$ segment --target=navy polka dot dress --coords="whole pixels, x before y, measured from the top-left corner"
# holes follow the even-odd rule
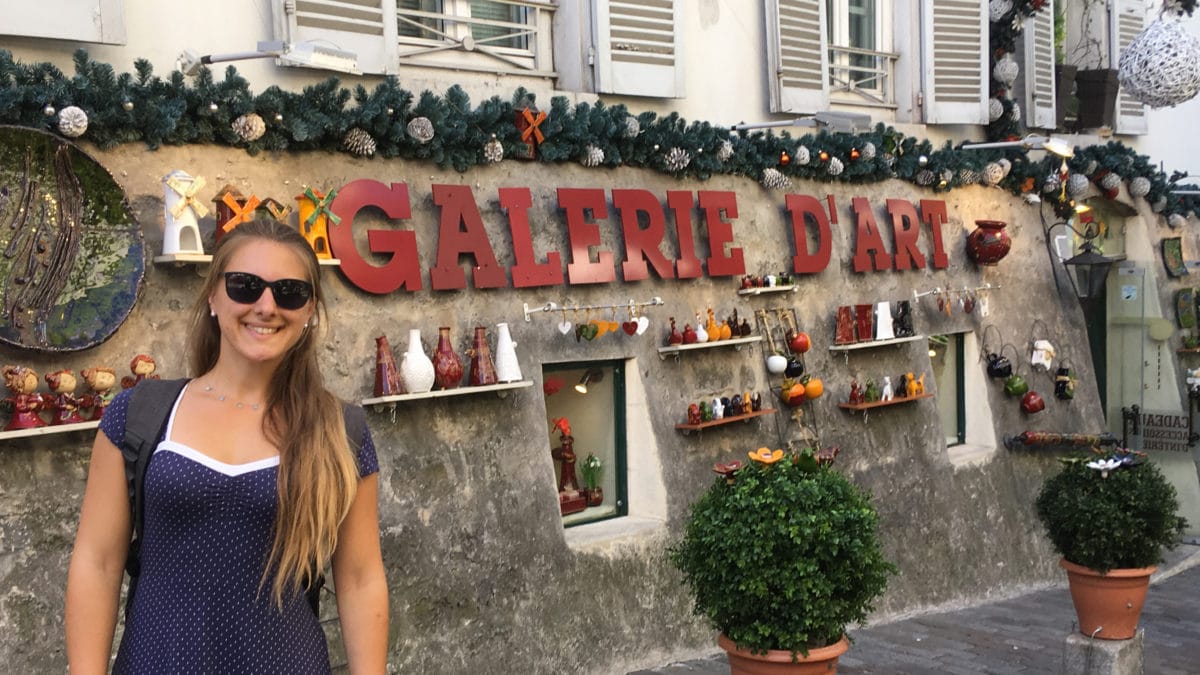
[[[208,674],[305,674],[330,672],[325,636],[302,592],[286,599],[281,614],[270,598],[270,578],[259,593],[260,576],[271,545],[276,506],[277,457],[239,465],[224,464],[171,439],[174,411],[148,466],[144,486],[145,502],[140,576],[133,602],[126,613],[125,626],[113,672],[117,674],[203,673]],[[104,413],[100,429],[118,448],[123,440],[129,390],[118,395]],[[357,457],[361,477],[378,471],[375,448],[367,430]]]

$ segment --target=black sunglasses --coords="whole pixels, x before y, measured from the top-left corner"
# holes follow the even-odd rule
[[[242,304],[252,304],[258,301],[267,287],[271,288],[275,304],[279,307],[288,310],[296,310],[305,306],[313,295],[313,287],[310,282],[296,279],[280,279],[269,283],[255,274],[241,272],[224,272],[226,294],[233,301]]]

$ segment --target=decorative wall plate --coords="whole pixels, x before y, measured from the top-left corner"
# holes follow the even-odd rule
[[[1163,259],[1164,265],[1167,272],[1171,277],[1181,277],[1187,275],[1188,271],[1183,257],[1182,246],[1182,241],[1180,237],[1166,238],[1161,240]]]
[[[0,341],[21,348],[50,352],[77,351],[95,346],[111,336],[132,311],[144,273],[143,238],[119,184],[104,167],[78,147],[52,134],[29,128],[0,125]]]

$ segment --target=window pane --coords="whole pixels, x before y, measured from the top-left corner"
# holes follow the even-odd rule
[[[471,0],[471,19],[521,24],[526,23],[527,8],[486,0]],[[501,37],[521,30],[522,28],[490,25],[473,22],[471,26],[471,37],[487,46],[527,49],[527,36]]]
[[[963,377],[963,344],[961,333],[929,337],[929,353],[937,395],[936,397],[944,435],[948,446],[960,444],[965,441],[965,404],[962,391]]]
[[[406,15],[406,11],[415,11],[437,13],[443,13],[442,0],[396,0],[398,15],[398,33],[400,37],[406,37],[439,40],[444,38],[436,31],[444,31],[443,21],[426,17]]]

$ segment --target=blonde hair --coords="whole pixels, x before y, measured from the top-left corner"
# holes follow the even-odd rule
[[[305,589],[326,566],[336,548],[338,528],[348,512],[355,495],[359,477],[357,465],[347,439],[340,400],[326,389],[318,366],[315,327],[308,327],[280,362],[268,386],[263,423],[264,434],[281,451],[277,479],[277,511],[274,526],[274,540],[260,580],[260,590],[274,571],[270,590],[277,607],[282,608],[284,597]],[[313,284],[314,317],[326,314],[318,261],[309,244],[298,231],[276,221],[264,219],[243,223],[222,238],[215,251],[206,282],[193,308],[188,347],[189,369],[197,377],[213,369],[220,353],[220,325],[210,314],[208,299],[223,281],[231,256],[247,242],[261,239],[287,246],[295,251],[306,267],[307,280]]]

